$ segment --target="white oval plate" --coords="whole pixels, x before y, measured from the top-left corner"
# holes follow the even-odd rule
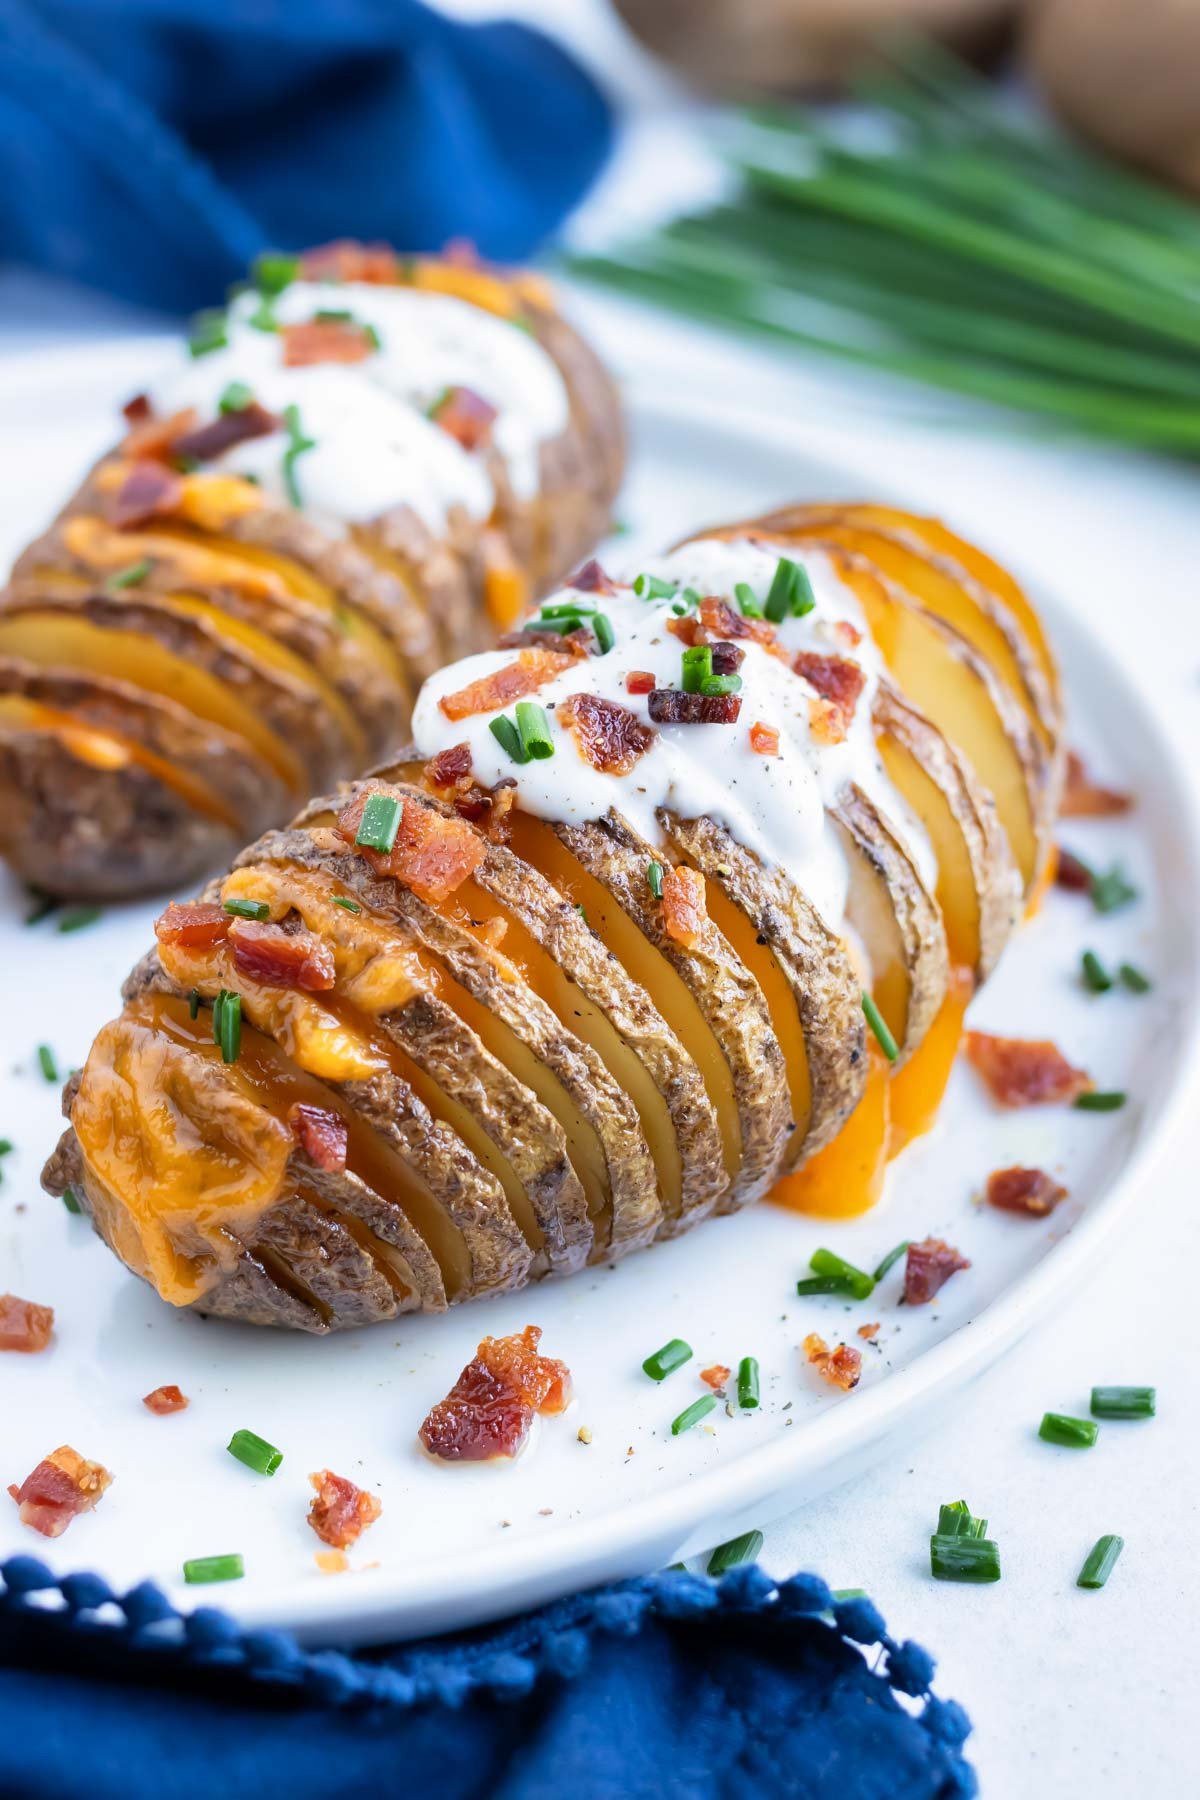
[[[833,1224],[762,1206],[626,1262],[523,1294],[323,1341],[252,1330],[173,1312],[123,1270],[81,1221],[39,1192],[37,1173],[58,1132],[57,1091],[38,1071],[36,1044],[50,1043],[63,1071],[83,1058],[162,902],[110,909],[101,922],[71,935],[22,923],[23,898],[10,881],[0,894],[6,1054],[0,1076],[0,1134],[15,1140],[0,1190],[0,1286],[56,1307],[56,1340],[41,1357],[2,1357],[3,1486],[63,1442],[108,1465],[116,1480],[99,1508],[51,1545],[23,1528],[0,1494],[0,1556],[32,1551],[58,1569],[97,1568],[117,1587],[151,1576],[180,1604],[219,1603],[248,1624],[290,1625],[310,1641],[365,1642],[469,1625],[589,1584],[655,1567],[773,1517],[876,1460],[942,1408],[1062,1295],[1107,1244],[1165,1138],[1195,1057],[1199,859],[1192,803],[1175,754],[1126,676],[1062,609],[1047,609],[1069,684],[1073,741],[1142,799],[1131,820],[1081,826],[1067,836],[1095,863],[1124,859],[1144,898],[1106,920],[1077,898],[1054,892],[971,1010],[975,1025],[1054,1039],[1106,1087],[1129,1089],[1130,1105],[1112,1116],[1053,1109],[1001,1115],[959,1067],[937,1130],[895,1164],[884,1203],[861,1220]],[[641,545],[659,547],[692,526],[795,498],[851,494],[869,486],[849,463],[827,464],[797,445],[786,424],[644,389],[633,397],[634,457],[623,507]],[[113,400],[140,386],[158,340],[34,358],[6,374],[39,402],[0,442],[13,482],[0,523],[0,550],[15,551],[61,499],[68,479],[109,436]],[[438,1469],[417,1452],[415,1429],[486,1334],[530,1323],[544,1327],[543,1348],[570,1364],[578,1398],[567,1418],[546,1423],[515,1466]],[[794,1283],[819,1243],[871,1268],[896,1241],[943,1234],[973,1261],[928,1309],[898,1308],[899,1267],[865,1305],[795,1298]],[[309,1472],[329,1465],[380,1495],[384,1512],[337,1577],[320,1574],[306,1517]],[[1071,1198],[1044,1224],[986,1213],[971,1202],[990,1170],[1020,1161],[1046,1167],[1066,1180]],[[750,1354],[761,1360],[764,1404],[757,1414],[715,1412],[703,1427],[672,1440],[669,1421],[702,1392],[698,1370]],[[858,1391],[841,1397],[817,1381],[797,1348],[809,1330],[850,1341],[865,1320],[882,1321]],[[1152,995],[1084,995],[1075,976],[1085,942],[1111,964],[1127,957],[1156,975]],[[244,1581],[200,1590],[181,1584],[183,1559],[237,1550],[246,1558]],[[239,1426],[257,1431],[285,1452],[276,1477],[255,1477],[224,1450]],[[640,1373],[643,1356],[674,1335],[694,1345],[696,1359],[659,1388]],[[185,1414],[157,1419],[140,1404],[147,1390],[176,1381],[192,1399]],[[1020,544],[999,551],[1020,565]]]

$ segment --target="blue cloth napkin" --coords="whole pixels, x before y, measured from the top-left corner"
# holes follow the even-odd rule
[[[978,1786],[960,1748],[971,1728],[961,1708],[930,1693],[934,1661],[918,1644],[893,1640],[869,1599],[834,1600],[823,1580],[802,1574],[776,1585],[756,1564],[734,1568],[719,1581],[672,1570],[580,1595],[503,1625],[419,1644],[365,1653],[306,1652],[284,1631],[243,1632],[226,1614],[207,1606],[181,1618],[149,1582],[118,1598],[95,1574],[56,1578],[33,1556],[0,1563],[0,1795],[40,1800],[210,1800],[213,1795],[286,1794],[290,1800],[433,1794],[440,1800],[942,1800],[970,1800]]]
[[[606,157],[613,133],[609,108],[589,78],[561,49],[531,29],[503,22],[471,26],[442,17],[415,0],[0,0],[0,255],[57,272],[139,302],[177,311],[212,302],[264,247],[294,249],[336,237],[383,238],[406,250],[435,249],[457,235],[499,260],[524,259],[579,198]]]

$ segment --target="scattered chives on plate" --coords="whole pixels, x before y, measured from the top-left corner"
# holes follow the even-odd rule
[[[799,1279],[796,1284],[796,1291],[799,1296],[804,1297],[816,1295],[835,1295],[850,1296],[850,1288],[841,1276],[816,1275]]]
[[[244,1577],[244,1561],[240,1552],[186,1560],[183,1564],[184,1581],[189,1584],[201,1584],[240,1579]]]
[[[998,1546],[993,1540],[960,1534],[938,1534],[930,1536],[931,1574],[937,1580],[973,1583],[993,1582],[1002,1578]]]
[[[982,1539],[987,1537],[987,1520],[973,1516],[965,1499],[951,1503],[943,1504],[940,1509],[936,1535],[973,1537]]]
[[[670,1374],[690,1360],[694,1354],[692,1348],[683,1340],[676,1338],[671,1340],[647,1357],[642,1364],[643,1371],[656,1382],[661,1382]]]
[[[1094,1446],[1100,1429],[1094,1420],[1077,1418],[1047,1411],[1043,1416],[1037,1434],[1042,1440],[1062,1446],[1074,1448],[1089,1448]]]
[[[63,1190],[61,1198],[65,1208],[70,1214],[81,1215],[83,1210],[73,1190],[69,1186]]]
[[[875,1278],[829,1250],[820,1247],[810,1258],[810,1267],[815,1274],[839,1278],[844,1284],[847,1292],[859,1300],[868,1298],[874,1290]]]
[[[739,1364],[737,1378],[737,1397],[739,1406],[747,1411],[757,1408],[760,1403],[760,1374],[758,1360],[753,1357],[744,1357]]]
[[[1112,1420],[1142,1419],[1154,1417],[1156,1413],[1156,1388],[1149,1386],[1094,1386],[1091,1391],[1090,1410],[1094,1418]]]
[[[755,1528],[716,1547],[711,1554],[707,1567],[707,1573],[711,1576],[720,1576],[731,1568],[743,1563],[756,1560],[762,1548],[764,1540],[762,1532]]]
[[[57,922],[56,929],[60,934],[68,934],[85,928],[98,921],[104,915],[100,906],[84,906],[74,908],[62,914]]]
[[[263,922],[269,918],[270,907],[268,902],[234,898],[223,902],[223,910],[231,916],[250,921]]]
[[[1105,969],[1095,952],[1089,949],[1082,952],[1081,965],[1081,977],[1083,984],[1090,992],[1098,994],[1110,991],[1114,986],[1113,978]]]
[[[873,998],[864,990],[862,994],[862,1010],[869,1026],[884,1055],[888,1061],[893,1063],[898,1059],[899,1050],[894,1037],[882,1016]]]
[[[709,1414],[717,1405],[716,1396],[709,1394],[695,1401],[681,1412],[671,1423],[671,1434],[676,1437],[689,1430]]]
[[[907,1252],[909,1248],[909,1240],[904,1240],[887,1253],[874,1271],[873,1278],[876,1284],[882,1281],[892,1268]]]
[[[1124,1547],[1124,1538],[1115,1534],[1106,1534],[1099,1538],[1086,1558],[1076,1583],[1079,1588],[1096,1590],[1104,1587]]]
[[[48,1045],[42,1044],[37,1046],[36,1056],[44,1079],[49,1083],[56,1083],[59,1079],[57,1067],[53,1052]]]
[[[1072,1103],[1074,1109],[1095,1112],[1108,1112],[1121,1109],[1126,1103],[1127,1095],[1122,1091],[1088,1090],[1076,1095]]]
[[[1132,993],[1143,995],[1152,989],[1153,983],[1139,968],[1127,962],[1122,962],[1118,967],[1118,977],[1123,986]]]
[[[282,1463],[283,1455],[281,1451],[252,1431],[240,1429],[233,1434],[227,1447],[229,1453],[255,1472],[266,1475],[273,1475]]]

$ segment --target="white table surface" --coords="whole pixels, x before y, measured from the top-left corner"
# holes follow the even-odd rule
[[[968,1747],[987,1796],[1171,1800],[1200,1791],[1191,1643],[1200,1611],[1200,1434],[1196,1431],[1200,1352],[1192,1299],[1200,1252],[1200,1094],[1194,1123],[1177,1141],[1166,1187],[1144,1195],[1144,1208],[1102,1272],[967,1394],[942,1426],[893,1463],[804,1507],[769,1529],[762,1560],[778,1576],[803,1567],[872,1594],[896,1635],[916,1637],[938,1656],[938,1690],[963,1702],[976,1725]],[[587,294],[575,309],[619,371],[633,377],[647,363],[792,420],[800,438],[854,455],[855,464],[1040,574],[1152,683],[1178,742],[1200,770],[1200,471],[1065,441],[1030,441],[1006,422],[804,359],[745,348],[712,333]],[[16,271],[0,272],[0,358],[32,348],[146,329],[146,317]],[[606,232],[613,220],[658,204],[660,192],[701,188],[706,177],[690,131],[643,118],[583,219],[583,232]],[[1002,1548],[1004,1580],[986,1589],[933,1583],[926,1542],[940,1502],[962,1496],[989,1519]],[[1094,1382],[1154,1382],[1159,1387],[1160,1418],[1148,1425],[1107,1427],[1091,1453],[1058,1451],[1035,1438],[1044,1409],[1083,1413]],[[1126,1551],[1103,1593],[1078,1592],[1074,1576],[1095,1537],[1112,1530],[1126,1537]],[[479,10],[479,0],[452,0],[448,10]],[[1120,720],[1113,720],[1114,762],[1119,764]]]

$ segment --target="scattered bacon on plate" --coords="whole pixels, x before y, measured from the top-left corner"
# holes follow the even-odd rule
[[[431,1456],[442,1461],[476,1461],[515,1457],[523,1447],[536,1414],[558,1414],[565,1410],[571,1399],[570,1373],[562,1362],[537,1353],[542,1329],[528,1325],[522,1332],[503,1339],[484,1338],[471,1362],[465,1367],[447,1397],[432,1408],[419,1429],[420,1441]]]
[[[839,1344],[831,1351],[823,1338],[814,1333],[807,1335],[802,1346],[806,1359],[829,1384],[847,1391],[854,1390],[861,1378],[861,1352],[845,1344]]]
[[[380,1516],[383,1507],[377,1497],[358,1487],[348,1479],[325,1469],[310,1475],[309,1480],[315,1492],[307,1517],[309,1524],[320,1539],[337,1550],[344,1550],[355,1543],[364,1530]]]
[[[593,558],[586,562],[565,580],[564,587],[583,592],[609,596],[615,595],[617,591],[616,585],[603,569],[597,560]]]
[[[491,441],[492,428],[498,415],[497,409],[475,391],[465,386],[454,386],[445,390],[430,411],[430,417],[435,424],[455,439],[464,450],[473,452],[486,447]]]
[[[591,766],[604,774],[626,775],[654,743],[657,734],[634,713],[613,701],[584,692],[568,696],[557,709],[559,723],[574,733],[580,754]]]
[[[1091,891],[1093,880],[1093,873],[1084,862],[1067,849],[1059,845],[1055,854],[1055,885],[1067,891],[1087,893]]]
[[[1068,751],[1066,781],[1060,809],[1060,817],[1102,817],[1117,816],[1130,811],[1134,804],[1133,795],[1096,784],[1090,777],[1081,757],[1073,751]]]
[[[280,924],[235,918],[230,928],[229,938],[234,966],[246,978],[266,986],[317,992],[327,991],[335,985],[336,969],[332,946],[314,933],[304,930],[290,931]]]
[[[188,1407],[189,1401],[176,1384],[167,1384],[159,1387],[143,1397],[143,1404],[154,1414],[163,1416],[181,1411]]]
[[[844,741],[853,719],[866,679],[862,668],[854,661],[836,656],[828,656],[809,651],[800,651],[792,660],[792,669],[814,689],[823,704],[812,715],[812,732],[820,742],[835,744]]]
[[[910,1243],[907,1250],[903,1299],[908,1306],[928,1303],[955,1273],[970,1268],[970,1261],[943,1240],[932,1238]]]
[[[656,678],[652,671],[635,670],[628,673],[625,679],[626,691],[632,695],[645,695],[652,692],[656,684]]]
[[[707,695],[685,691],[679,688],[656,688],[650,693],[648,703],[649,717],[657,724],[734,724],[740,715],[742,701],[739,694]]]
[[[357,364],[373,354],[378,347],[373,335],[363,325],[350,320],[314,320],[280,326],[284,367],[299,367],[330,363],[339,364]]]
[[[22,1353],[36,1353],[45,1349],[50,1340],[54,1322],[54,1311],[52,1307],[25,1300],[11,1294],[2,1294],[0,1298],[0,1350]]]
[[[664,927],[668,936],[686,949],[694,948],[703,936],[708,923],[705,882],[700,872],[685,866],[674,866],[664,872],[662,898]]]
[[[55,1450],[38,1464],[20,1485],[10,1484],[7,1490],[19,1506],[21,1522],[48,1538],[60,1537],[74,1518],[96,1507],[111,1482],[112,1476],[101,1464],[87,1460],[70,1447],[64,1445]]]
[[[452,722],[483,713],[496,711],[537,691],[540,687],[571,666],[575,659],[572,654],[541,648],[521,651],[515,660],[441,698],[438,704],[443,715]]]
[[[985,1195],[987,1204],[1001,1210],[1029,1217],[1046,1217],[1067,1195],[1067,1190],[1043,1170],[1015,1166],[993,1172],[988,1178]]]
[[[729,1382],[732,1371],[728,1366],[716,1364],[705,1369],[700,1372],[700,1380],[716,1392],[723,1392]]]
[[[206,949],[214,947],[228,936],[232,918],[219,903],[201,902],[186,904],[171,902],[153,924],[158,942],[185,949]]]
[[[368,788],[364,786],[338,817],[337,831],[369,864],[377,876],[395,879],[435,906],[454,893],[486,857],[487,847],[481,836],[462,820],[448,816],[380,783]],[[402,813],[391,851],[377,851],[355,842],[368,800],[376,793],[390,794],[401,802]]]
[[[773,757],[779,755],[780,737],[778,729],[760,722],[756,722],[750,726],[749,737],[751,751],[761,755]]]
[[[1010,1038],[978,1031],[968,1031],[965,1035],[966,1056],[999,1104],[1012,1109],[1031,1105],[1072,1102],[1079,1094],[1092,1090],[1095,1084],[1089,1075],[1070,1064],[1051,1041]]]
[[[340,1172],[346,1168],[348,1145],[348,1127],[343,1118],[332,1110],[296,1101],[288,1111],[287,1123],[298,1143],[315,1166],[328,1172]]]
[[[858,1327],[858,1335],[866,1341],[873,1341],[877,1336],[881,1327],[879,1322],[868,1322]]]

